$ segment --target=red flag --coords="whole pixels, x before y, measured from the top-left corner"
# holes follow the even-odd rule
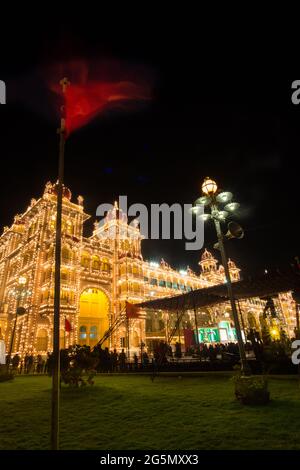
[[[138,102],[151,100],[151,90],[154,77],[150,69],[119,61],[93,60],[85,60],[80,59],[59,63],[54,63],[45,70],[49,89],[64,100],[55,100],[55,107],[61,117],[65,117],[65,137],[81,127],[87,124],[99,114],[111,109],[124,109],[133,108]],[[64,76],[67,80],[64,87],[61,80]]]
[[[140,318],[139,310],[135,305],[130,303],[126,301],[126,317],[131,319],[136,318]]]
[[[81,85],[71,84],[66,88],[65,97],[66,130],[68,135],[77,129],[85,125],[93,119],[99,113],[116,105],[120,106],[122,102],[130,100],[142,100],[148,98],[143,87],[127,81],[119,82],[99,82],[95,81]]]
[[[66,317],[65,319],[65,331],[67,332],[71,332],[72,328],[72,326],[70,322]]]

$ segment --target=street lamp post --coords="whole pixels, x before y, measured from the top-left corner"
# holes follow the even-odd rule
[[[233,317],[236,331],[237,339],[241,361],[241,370],[244,375],[249,375],[250,373],[249,366],[247,362],[237,309],[234,297],[230,273],[228,265],[228,260],[224,244],[224,236],[221,227],[221,221],[225,222],[230,212],[234,212],[239,207],[239,203],[231,202],[232,196],[231,192],[218,192],[218,187],[215,181],[207,177],[202,184],[202,196],[195,202],[199,206],[206,206],[210,208],[210,214],[204,212],[200,217],[205,221],[213,218],[218,240],[218,248],[220,251],[225,274],[228,296],[230,300]],[[226,210],[220,210],[220,204],[226,204],[224,208]],[[238,226],[241,229],[238,238],[242,238],[243,234],[242,229]]]
[[[20,276],[18,280],[18,285],[15,289],[15,293],[17,300],[16,307],[14,324],[11,336],[11,338],[9,350],[7,358],[7,374],[9,371],[10,365],[12,352],[13,348],[15,334],[17,322],[18,315],[20,314],[19,307],[20,305],[20,301],[22,297],[25,292],[25,290],[24,286],[25,286],[27,282],[27,278],[24,276]]]

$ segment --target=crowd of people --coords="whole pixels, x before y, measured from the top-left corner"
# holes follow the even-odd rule
[[[153,354],[149,354],[145,351],[138,355],[135,353],[129,362],[126,352],[122,349],[119,353],[115,348],[112,352],[107,348],[97,348],[98,358],[97,372],[109,373],[124,372],[130,368],[130,370],[136,370],[142,368],[147,368],[150,363],[163,363],[178,360],[185,356],[187,358],[197,358],[201,361],[213,361],[217,359],[223,359],[227,357],[239,355],[237,343],[219,344],[202,344],[197,348],[192,348],[183,354],[180,343],[176,343],[174,352],[170,346],[161,341],[154,349]],[[51,355],[49,352],[47,356],[27,354],[23,357],[16,353],[11,359],[10,366],[15,373],[24,374],[47,374],[49,371],[49,367],[51,360]]]
[[[105,373],[114,372],[125,372],[128,368],[137,370],[141,367],[149,365],[149,358],[148,353],[144,351],[141,355],[134,354],[132,360],[129,361],[125,352],[123,348],[119,354],[115,348],[113,351],[109,351],[109,348],[102,349],[100,346],[99,348],[95,348],[98,353],[98,357],[99,359],[97,369],[98,372],[107,372]]]
[[[23,374],[44,374],[48,373],[49,361],[50,353],[45,357],[40,354],[36,355],[30,354],[26,354],[23,358],[18,354],[16,354],[12,357],[10,362],[10,366],[15,373]]]
[[[230,342],[225,344],[221,343],[208,344],[204,343],[194,350],[194,355],[198,356],[201,361],[208,361],[206,360],[214,361],[217,359],[221,359],[223,360],[232,358],[239,357],[239,351],[238,344]],[[251,348],[249,343],[247,350],[250,350]]]
[[[119,352],[115,349],[96,347],[93,351],[94,358],[96,355],[96,368],[97,372],[108,373],[113,373],[131,371],[145,369],[152,365],[156,366],[181,360],[206,362],[225,361],[230,361],[234,362],[239,360],[239,348],[237,342],[202,344],[194,345],[189,348],[183,353],[181,343],[177,342],[173,348],[163,340],[153,345],[151,353],[144,349],[137,354],[135,352],[129,360],[124,349]],[[24,357],[16,353],[11,359],[10,366],[15,373],[24,374],[48,374],[51,370],[52,353],[48,353],[47,356],[35,355],[27,353]],[[266,344],[256,335],[249,335],[245,344],[246,355],[260,362],[263,358]],[[276,351],[277,355],[284,355],[279,346],[285,347],[280,341]],[[272,341],[273,347],[276,342]]]
[[[171,362],[182,359],[190,360],[190,359],[202,361],[210,361],[212,362],[218,359],[223,360],[228,359],[226,360],[234,359],[239,357],[239,351],[238,344],[233,342],[227,343],[210,343],[212,344],[203,343],[189,347],[183,354],[182,349],[182,344],[176,341],[174,350],[165,341],[161,341],[155,346],[153,354],[154,361],[162,363]],[[250,342],[247,342],[245,346],[247,352],[252,351],[252,347]]]
[[[124,349],[119,352],[115,349],[111,351],[107,348],[104,349],[100,348],[95,348],[94,353],[98,354],[97,368],[97,372],[114,373],[127,371],[130,367],[130,370],[136,370],[143,366],[147,366],[150,361],[148,354],[144,351],[142,354],[142,359],[140,355],[134,354],[130,361],[128,359]],[[16,353],[10,360],[10,366],[13,372],[20,374],[48,374],[51,370],[52,358],[52,354],[48,352],[47,356],[27,354],[23,357]]]

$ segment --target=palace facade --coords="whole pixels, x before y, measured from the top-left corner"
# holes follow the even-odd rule
[[[64,186],[62,229],[61,304],[61,347],[67,347],[71,344],[85,344],[93,346],[101,339],[104,333],[122,311],[126,300],[133,303],[161,297],[171,296],[225,282],[224,270],[210,252],[204,250],[199,263],[201,271],[197,274],[188,267],[185,272],[173,269],[163,260],[159,263],[144,261],[141,250],[142,238],[137,221],[129,223],[116,205],[107,213],[104,223],[100,226],[96,221],[91,237],[83,236],[84,223],[91,217],[84,210],[84,199],[79,195],[76,203],[72,201],[70,190]],[[24,307],[23,314],[18,316],[13,351],[22,354],[29,352],[45,354],[52,346],[54,292],[56,204],[56,186],[47,182],[43,195],[38,199],[32,199],[24,214],[15,216],[13,224],[9,227],[5,227],[0,239],[0,334],[9,346],[17,307]],[[218,341],[235,341],[235,334],[229,303],[216,306],[203,308],[196,312],[186,312],[173,341],[183,341],[183,328],[194,328],[196,319],[204,341],[208,341],[206,333],[214,334],[218,330]],[[166,312],[144,311],[139,319],[131,319],[129,327],[130,352],[138,352],[142,341],[150,351],[156,342],[167,337],[168,332],[176,323],[176,315]],[[280,294],[276,302],[277,317],[267,320],[269,329],[275,338],[282,328],[291,337],[295,326],[295,309],[291,293]],[[243,329],[261,329],[265,301],[258,299],[250,299],[239,303]],[[126,347],[126,325],[121,323],[105,345],[119,349]],[[230,272],[233,282],[240,279],[240,271],[233,261],[229,261]],[[66,331],[66,324],[71,326],[71,331]],[[21,277],[23,285],[18,285]]]

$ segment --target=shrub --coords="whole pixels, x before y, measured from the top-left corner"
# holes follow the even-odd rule
[[[10,372],[8,374],[6,365],[2,365],[1,367],[0,365],[0,383],[3,382],[11,380],[15,379],[14,378],[14,374]]]
[[[83,369],[74,367],[71,367],[66,370],[61,372],[61,378],[63,382],[71,387],[82,387],[88,385],[86,384],[93,385],[94,383],[93,379],[96,373],[96,371],[92,370],[87,371],[87,377],[84,377],[83,373],[84,373]]]
[[[96,368],[99,361],[97,354],[90,350],[89,346],[83,346],[75,345],[60,351],[61,381],[70,386],[71,387],[80,387],[94,384],[93,379],[96,373]],[[50,364],[49,373],[51,376],[53,364],[53,356],[51,354],[49,364]]]
[[[266,376],[243,376],[239,373],[233,377],[233,379],[235,386],[235,396],[242,404],[247,405],[265,405],[269,403],[270,399],[270,393],[268,390],[268,382]]]

